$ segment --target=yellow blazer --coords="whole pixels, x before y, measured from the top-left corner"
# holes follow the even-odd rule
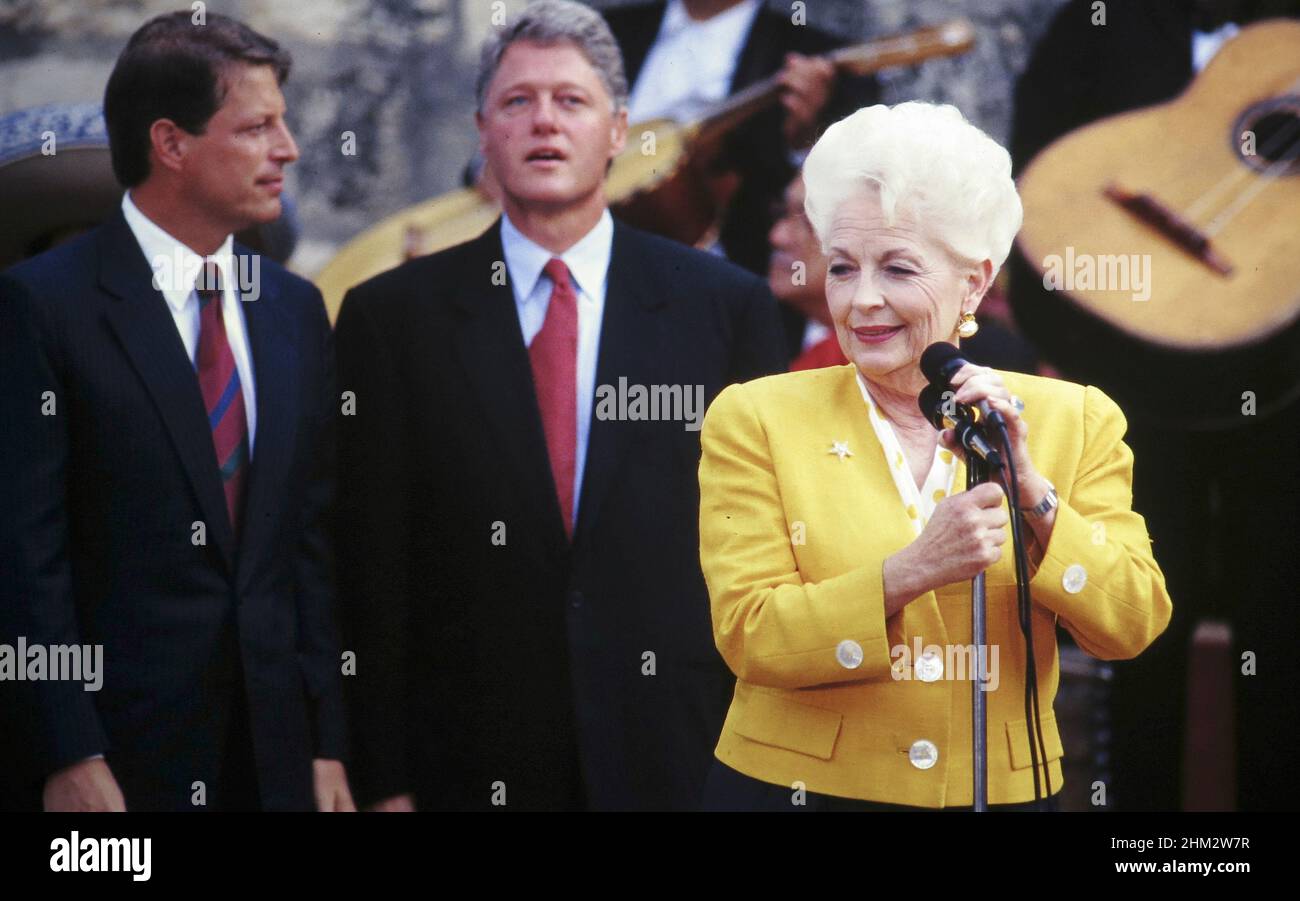
[[[954,583],[921,595],[888,620],[884,616],[882,561],[915,539],[850,365],[767,377],[725,389],[710,407],[702,428],[700,533],[702,567],[709,588],[716,645],[738,681],[716,752],[718,760],[756,779],[831,795],[934,808],[972,804],[971,685],[958,650],[971,647],[969,581]],[[1060,503],[1049,545],[1030,582],[1040,710],[1053,792],[1060,788],[1062,747],[1052,707],[1059,679],[1056,629],[1058,620],[1085,651],[1101,659],[1129,659],[1144,650],[1167,626],[1173,608],[1142,517],[1131,510],[1132,451],[1121,441],[1127,423],[1120,409],[1099,388],[1002,371],[1007,388],[1024,399],[1030,457],[1058,491]],[[1007,540],[1001,560],[986,573],[989,664],[997,647],[997,688],[987,693],[989,803],[1032,801],[1034,789],[1024,705],[1024,642],[1018,626],[1012,544]],[[916,660],[917,639],[922,650],[932,645],[945,669],[936,680],[935,659]],[[959,463],[952,491],[965,489],[966,468]],[[831,454],[832,442],[844,442],[853,456]]]

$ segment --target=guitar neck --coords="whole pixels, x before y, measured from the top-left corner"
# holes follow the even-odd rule
[[[831,62],[839,73],[863,76],[891,67],[910,65],[932,58],[956,56],[968,51],[974,44],[974,27],[967,19],[955,19],[939,25],[839,49],[820,57]],[[690,126],[703,141],[719,138],[744,121],[777,101],[781,88],[778,73],[761,80],[736,93]]]

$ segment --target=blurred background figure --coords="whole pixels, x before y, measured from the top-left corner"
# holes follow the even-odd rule
[[[784,307],[797,313],[807,322],[798,355],[791,363],[791,371],[841,365],[847,362],[835,336],[825,295],[826,260],[804,211],[804,185],[802,176],[796,175],[787,188],[783,199],[776,207],[769,236],[771,247],[768,269],[768,285]]]

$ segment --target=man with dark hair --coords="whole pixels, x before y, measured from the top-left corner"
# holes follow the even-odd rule
[[[605,206],[604,167],[626,142],[625,87],[617,46],[599,15],[580,3],[541,0],[488,40],[480,68],[479,144],[502,189],[504,216],[471,242],[410,262],[349,291],[337,322],[341,390],[355,392],[356,415],[343,418],[340,460],[341,578],[349,646],[357,653],[355,712],[357,797],[384,809],[696,809],[734,682],[714,647],[697,540],[699,427],[706,404],[727,384],[778,371],[784,363],[775,303],[762,281],[723,260],[616,223]]]
[[[298,157],[279,88],[290,61],[278,45],[236,21],[212,13],[199,25],[185,12],[157,17],[132,36],[109,81],[104,104],[115,171],[126,188],[119,213],[92,232],[0,274],[0,573],[0,644],[27,649],[26,680],[1,683],[17,711],[25,774],[47,810],[351,809],[345,773],[339,649],[333,621],[332,561],[325,521],[333,494],[334,396],[331,337],[320,294],[311,285],[232,242],[232,232],[279,216],[284,168]],[[30,665],[71,651],[103,663],[92,682]]]
[[[109,134],[114,171],[123,187],[135,187],[149,176],[150,128],[154,121],[165,117],[191,134],[199,135],[224,101],[229,85],[222,77],[222,69],[231,63],[268,67],[279,85],[288,78],[292,59],[285,49],[236,20],[213,13],[202,26],[193,24],[188,13],[179,12],[154,18],[132,35],[109,79],[104,99],[104,113]]]

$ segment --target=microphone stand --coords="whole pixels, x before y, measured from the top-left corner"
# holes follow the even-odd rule
[[[985,686],[987,657],[983,650],[986,646],[986,607],[985,572],[981,571],[973,577],[971,591],[972,600],[971,605],[974,676],[972,683],[972,751],[973,773],[973,811],[987,812],[987,739]],[[968,453],[966,457],[967,470],[966,491],[989,480],[989,465],[976,454]]]
[[[1027,663],[1026,684],[1026,717],[1028,722],[1037,721],[1037,697],[1033,697],[1033,716],[1029,715],[1031,686],[1036,684],[1033,668],[1032,637],[1025,612],[1028,580],[1021,534],[1017,526],[1019,513],[1016,501],[1017,482],[1014,461],[1010,456],[1009,437],[1005,424],[996,411],[986,413],[987,422],[998,428],[1006,459],[983,440],[977,445],[969,429],[943,409],[942,386],[927,372],[931,381],[918,397],[918,406],[929,421],[938,429],[952,428],[957,439],[969,450],[963,455],[967,468],[966,491],[989,481],[995,471],[1001,474],[1004,464],[1007,468],[1004,488],[1011,510],[1011,529],[1016,558],[1016,578],[1021,611],[1022,629],[1026,630]],[[973,649],[972,720],[973,809],[978,812],[988,811],[988,768],[986,691],[988,672],[985,571],[979,571],[971,580],[971,614]],[[1035,795],[1038,799],[1037,747],[1031,740],[1031,757],[1034,767]]]

